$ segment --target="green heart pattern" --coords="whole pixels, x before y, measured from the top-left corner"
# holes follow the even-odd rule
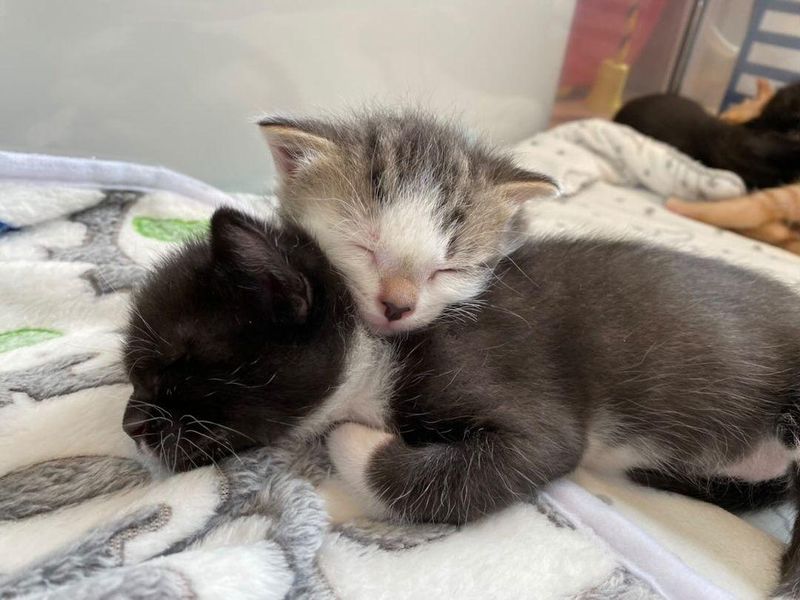
[[[132,223],[134,230],[142,236],[164,242],[183,242],[193,238],[204,236],[209,231],[209,220],[186,220],[170,218],[157,218],[138,216],[133,218]]]
[[[0,353],[35,344],[59,337],[64,334],[55,330],[39,328],[23,328],[4,332],[0,332]]]

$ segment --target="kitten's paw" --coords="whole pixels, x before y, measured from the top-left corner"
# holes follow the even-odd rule
[[[339,475],[350,489],[365,505],[370,515],[374,517],[385,517],[387,512],[384,506],[372,492],[368,484],[367,472],[370,459],[377,450],[396,437],[392,434],[354,423],[345,423],[335,428],[328,437],[327,446],[331,460]]]
[[[331,525],[336,525],[368,516],[368,511],[346,483],[340,477],[331,477],[319,484],[316,489],[317,493],[323,498]]]

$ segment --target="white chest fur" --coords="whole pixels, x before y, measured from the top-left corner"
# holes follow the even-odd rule
[[[734,478],[752,482],[764,481],[781,477],[786,474],[792,462],[800,460],[800,449],[788,448],[777,439],[767,438],[757,444],[740,460],[714,469],[707,474]],[[612,446],[604,443],[599,436],[590,436],[581,464],[593,471],[607,473],[620,473],[636,468],[658,467],[660,462],[657,451],[648,453],[645,449],[626,445]]]
[[[760,443],[746,456],[741,460],[722,469],[720,474],[748,481],[759,481],[777,478],[785,475],[792,461],[798,460],[800,453],[797,449],[788,448],[778,440],[773,438]]]
[[[340,421],[353,421],[379,429],[385,428],[387,418],[388,404],[393,378],[393,363],[391,352],[385,343],[371,336],[364,330],[359,328],[354,333],[345,363],[342,380],[337,388],[326,398],[321,406],[309,416],[298,432],[302,436],[313,435],[320,432],[333,423]]]

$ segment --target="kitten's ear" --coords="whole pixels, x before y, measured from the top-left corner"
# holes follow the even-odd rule
[[[513,176],[507,180],[498,184],[497,189],[506,199],[515,204],[521,205],[529,200],[536,199],[550,199],[558,197],[562,191],[556,181],[544,175],[519,169],[515,172]]]
[[[513,173],[503,181],[497,184],[497,190],[512,207],[511,216],[504,234],[501,239],[500,246],[504,253],[509,253],[520,246],[526,238],[526,234],[529,229],[528,215],[524,208],[529,200],[538,199],[551,199],[557,197],[560,193],[560,189],[557,183],[547,176],[519,169],[515,169]]]
[[[211,219],[211,245],[214,258],[217,263],[232,267],[238,270],[251,271],[262,269],[269,260],[268,256],[270,251],[263,227],[260,228],[257,220],[243,213],[231,208],[224,207],[216,210]]]
[[[278,117],[267,117],[258,122],[269,147],[279,175],[284,180],[291,177],[304,166],[312,163],[316,158],[332,152],[336,147],[335,143],[323,135],[319,125],[311,121],[302,122]]]
[[[308,316],[312,301],[312,293],[309,281],[301,271],[290,264],[288,256],[292,249],[286,246],[289,242],[284,234],[276,229],[270,230],[267,224],[231,208],[220,208],[211,217],[211,246],[214,262],[235,278],[240,277],[248,283],[239,289],[255,291],[259,305],[274,320],[304,323]]]

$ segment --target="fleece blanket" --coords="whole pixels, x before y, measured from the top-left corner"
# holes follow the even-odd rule
[[[464,527],[375,522],[357,518],[331,524],[324,492],[328,468],[321,443],[298,448],[261,449],[219,464],[168,477],[151,472],[119,427],[130,389],[118,356],[130,292],[151,265],[182,240],[205,232],[210,212],[222,203],[271,217],[275,200],[230,195],[162,169],[117,163],[0,153],[0,597],[117,598],[616,598],[625,599],[762,597],[774,581],[788,514],[777,511],[756,517],[772,535],[715,507],[581,470],[523,503]],[[549,173],[564,183],[565,197],[533,206],[534,235],[634,236],[742,263],[800,286],[796,260],[784,252],[671,215],[660,207],[664,195],[703,198],[740,194],[744,187],[735,175],[707,170],[666,147],[611,123],[591,121],[562,126],[518,146],[520,163]]]

